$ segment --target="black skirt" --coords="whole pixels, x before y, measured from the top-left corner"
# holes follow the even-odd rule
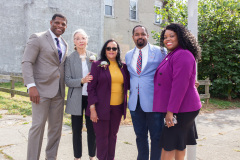
[[[169,128],[165,126],[164,126],[160,139],[160,147],[167,151],[178,150],[184,150],[186,147],[186,145],[196,145],[196,139],[198,138],[195,123],[195,118],[199,113],[199,109],[198,111],[181,113],[175,114],[177,118],[177,124],[175,124],[175,126]]]

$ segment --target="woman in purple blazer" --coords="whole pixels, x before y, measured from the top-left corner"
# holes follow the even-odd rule
[[[118,132],[122,115],[126,118],[127,96],[127,91],[129,87],[129,75],[126,64],[123,64],[120,59],[120,51],[119,44],[114,40],[108,40],[104,45],[101,51],[100,60],[92,63],[91,74],[93,76],[93,80],[88,84],[88,108],[86,114],[89,115],[93,123],[94,130],[96,135],[97,157],[100,160],[114,160],[115,154],[115,149],[117,137],[117,132]]]
[[[164,46],[170,51],[166,57],[157,68],[154,78],[154,90],[153,111],[158,112],[166,113],[165,118],[165,125],[160,140],[160,145],[162,148],[161,160],[166,160],[173,159],[184,160],[186,145],[196,145],[196,136],[197,134],[194,127],[194,119],[198,114],[201,107],[201,104],[198,92],[195,86],[196,72],[196,60],[200,59],[201,50],[194,36],[181,24],[172,23],[165,28],[161,33],[160,44],[162,47]]]

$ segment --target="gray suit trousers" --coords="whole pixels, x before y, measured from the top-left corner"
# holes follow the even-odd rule
[[[57,153],[60,140],[61,136],[62,126],[63,117],[64,103],[64,99],[61,95],[59,91],[56,96],[52,98],[48,98],[40,97],[40,103],[38,104],[32,103],[32,125],[29,131],[28,140],[28,145],[27,160],[39,160],[44,132],[45,126],[46,121],[48,121],[48,139],[46,149],[46,159],[49,160],[56,160],[57,158]]]

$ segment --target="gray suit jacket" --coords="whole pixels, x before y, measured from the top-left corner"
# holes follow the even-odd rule
[[[82,61],[77,51],[75,51],[69,55],[66,59],[65,66],[65,81],[67,86],[69,87],[67,99],[66,108],[65,112],[72,115],[82,115],[82,90],[81,79],[84,78],[82,74]],[[89,61],[89,57],[92,55],[96,55],[96,54],[89,51],[85,51],[87,55],[86,60],[88,67],[89,73],[91,70],[91,64],[93,64]]]
[[[22,72],[24,80],[24,84],[26,85],[31,83],[35,83],[39,93],[40,97],[53,98],[57,93],[60,88],[61,96],[65,98],[65,93],[64,70],[64,62],[66,58],[68,46],[66,42],[63,40],[67,46],[66,51],[62,60],[59,64],[58,52],[51,35],[49,31],[44,32],[38,33],[31,35],[27,43],[24,53],[22,63]]]

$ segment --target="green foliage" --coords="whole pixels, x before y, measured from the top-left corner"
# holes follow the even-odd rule
[[[212,96],[222,98],[228,98],[228,99],[240,97],[240,28],[240,2],[237,0],[199,0],[198,9],[198,37],[199,43],[202,49],[202,59],[198,65],[199,76],[198,74],[199,79],[206,79],[208,76],[212,83],[210,88],[210,92]],[[177,0],[167,0],[163,9],[155,12],[161,14],[164,21],[160,27],[164,27],[172,22],[182,23],[183,25],[187,26],[187,4],[185,1]],[[151,32],[154,33],[153,39],[154,38],[159,42],[160,35],[156,32]]]
[[[199,3],[199,36],[199,43],[201,44],[203,52],[202,53],[202,60],[199,64],[199,78],[205,79],[203,78],[209,77],[212,83],[210,88],[212,96],[223,98],[228,97],[228,99],[235,98],[240,96],[240,44],[239,46],[240,38],[240,2],[232,0],[225,1],[223,0],[200,0]]]
[[[163,9],[158,10],[156,13],[161,15],[163,22],[161,25],[163,27],[167,26],[169,23],[176,22],[180,22],[184,25],[187,25],[187,10],[188,12],[187,6],[185,2],[186,1],[180,0],[167,0],[166,2],[165,0],[165,5]]]
[[[176,0],[165,0],[163,4],[164,4],[164,7],[161,9],[155,8],[155,12],[160,15],[161,15],[160,18],[162,19],[162,23],[160,25],[161,28],[163,28],[167,26],[169,24],[173,22],[180,22],[184,25],[187,25],[187,5],[183,2],[185,1],[178,1],[178,3],[176,3]],[[156,45],[159,45],[160,39],[160,32],[152,31],[153,37],[156,41]]]

